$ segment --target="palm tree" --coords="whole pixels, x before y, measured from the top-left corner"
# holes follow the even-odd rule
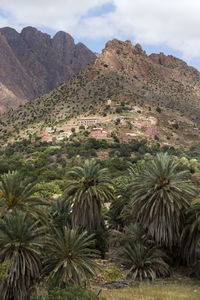
[[[183,230],[181,237],[181,242],[182,248],[181,246],[183,256],[189,266],[193,264],[199,259],[200,255],[199,256],[200,244],[200,199],[193,201],[191,205],[186,211],[186,225]]]
[[[81,227],[89,232],[92,232],[100,227],[101,219],[101,213],[102,203],[105,201],[110,201],[113,197],[113,188],[112,183],[110,178],[107,174],[107,169],[101,169],[99,165],[93,160],[86,160],[82,167],[73,167],[67,174],[67,182],[65,188],[65,196],[71,199],[73,204],[72,211],[72,224],[75,228],[77,226]]]
[[[10,172],[9,170],[8,174],[1,175],[0,184],[0,215],[4,215],[9,212],[12,212],[13,209],[18,209],[23,211],[27,211],[30,214],[36,219],[40,218],[41,220],[43,215],[40,207],[48,204],[44,200],[40,199],[37,194],[41,191],[38,189],[34,183],[30,183],[27,179],[22,178],[22,176],[16,171]]]
[[[148,279],[155,280],[156,276],[160,277],[161,276],[169,276],[169,267],[165,260],[168,256],[156,246],[150,247],[146,247],[143,243],[139,242],[133,243],[130,242],[121,247],[117,249],[117,254],[116,258],[118,259],[118,263],[121,263],[124,267],[126,271],[126,277],[135,280],[137,277],[139,280]]]
[[[116,195],[115,197],[111,203],[107,216],[109,224],[109,228],[112,229],[116,229],[118,230],[123,228],[125,224],[129,223],[130,215],[126,214],[126,217],[123,217],[123,213],[125,208],[128,204],[130,202],[131,190],[126,187],[130,184],[130,178],[126,176],[122,176],[118,179],[117,177],[117,182],[115,183],[116,191]]]
[[[131,172],[132,176],[132,182],[130,186],[132,193],[131,203],[133,214],[133,218],[143,226],[147,230],[149,235],[159,244],[171,248],[179,243],[181,233],[184,219],[184,210],[189,207],[191,200],[195,198],[196,194],[196,190],[188,178],[188,171],[181,171],[179,163],[173,162],[167,154],[168,153],[157,154],[155,158],[145,163],[144,167]]]
[[[137,278],[141,280],[144,279],[149,279],[154,280],[158,276],[164,276],[169,275],[169,267],[165,261],[167,257],[165,253],[160,250],[156,245],[155,247],[155,242],[149,239],[145,231],[140,224],[136,223],[132,223],[124,228],[122,232],[114,230],[111,234],[111,257],[115,258],[117,263],[118,263],[124,267],[127,278],[131,278],[134,280]]]
[[[71,202],[67,199],[62,198],[58,198],[58,199],[52,201],[50,208],[50,217],[53,228],[54,227],[62,229],[64,226],[68,226],[71,227],[71,215],[72,211],[71,206]]]
[[[110,233],[110,246],[116,248],[123,246],[128,243],[130,242],[139,243],[137,242],[142,243],[146,245],[152,245],[153,241],[149,240],[144,229],[143,228],[139,223],[132,223],[127,226],[124,227],[122,231],[114,230],[113,229]]]
[[[79,233],[78,228],[72,229],[67,228],[69,227],[64,227],[63,230],[59,230],[55,229],[54,231],[48,239],[46,257],[44,261],[45,268],[44,269],[44,273],[48,275],[48,279],[53,279],[58,287],[63,287],[69,283],[73,283],[80,284],[88,280],[90,277],[95,275],[95,270],[98,266],[93,259],[97,256],[97,251],[92,249],[94,242],[93,235],[88,235],[86,231]]]
[[[2,219],[0,219],[0,263],[8,262],[7,275],[5,280],[0,285],[0,294],[2,300],[12,299],[15,300],[28,300],[36,282],[39,278],[41,269],[41,260],[40,258],[42,246],[41,238],[42,240],[44,233],[43,229],[38,227],[38,222],[24,212],[18,211],[13,211],[12,213],[8,214]]]

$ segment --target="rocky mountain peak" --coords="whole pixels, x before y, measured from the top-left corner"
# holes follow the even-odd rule
[[[64,42],[68,44],[74,44],[74,40],[72,36],[69,34],[65,32],[61,31],[58,32],[54,35],[53,40],[55,42],[59,42],[57,43],[62,42],[62,43]]]
[[[45,33],[44,33],[33,27],[29,26],[28,26],[24,28],[23,28],[21,32],[21,36],[26,40],[32,39],[33,37],[36,38],[49,39],[51,38],[49,34]]]
[[[142,55],[146,56],[146,52],[142,49],[141,45],[137,43],[135,46],[133,46],[130,40],[122,41],[115,39],[112,40],[107,42],[104,49],[103,48],[102,54],[109,51],[110,52],[116,52],[118,55],[123,54],[128,54],[132,53],[136,55]]]
[[[133,46],[130,40],[122,41],[115,39],[112,40],[108,42],[107,42],[105,47],[102,52],[102,55],[98,56],[96,63],[107,67],[113,69],[124,72],[124,71],[134,73],[134,67],[135,69],[137,63],[140,58],[147,58],[146,52],[143,50],[140,44],[135,44],[137,45]]]
[[[182,60],[171,55],[166,55],[162,52],[161,52],[158,54],[154,53],[150,55],[149,56],[150,60],[159,65],[161,65],[167,68],[173,69],[177,68],[186,69],[184,68],[188,69],[188,68],[193,72],[198,73],[198,71],[194,68],[187,65],[187,63]]]
[[[5,28],[0,28],[0,33],[5,37],[7,41],[14,41],[19,40],[20,36],[20,35],[15,29],[8,27],[3,27]]]
[[[142,49],[142,47],[138,42],[134,47],[133,53],[136,54],[146,56],[146,52]]]
[[[94,61],[97,58],[95,54],[82,44],[75,45],[74,40],[69,34],[62,31],[58,32],[53,38],[48,34],[44,33],[33,27],[30,26],[23,28],[20,34],[15,29],[7,27],[0,29],[0,83],[11,92],[16,97],[20,97],[19,101],[13,100],[15,97],[9,98],[10,93],[6,92],[2,96],[0,92],[0,111],[4,111],[9,106],[16,107],[16,103],[18,104],[27,100],[31,100],[48,92],[69,79],[87,65]],[[6,104],[6,95],[8,95],[8,101],[9,105]],[[11,105],[12,101],[16,102]],[[1,104],[4,107],[1,109]]]
[[[124,42],[117,39],[113,39],[113,40],[107,42],[104,49],[103,48],[102,54],[108,51],[114,51],[118,54],[131,48],[132,46],[131,42],[128,40]]]

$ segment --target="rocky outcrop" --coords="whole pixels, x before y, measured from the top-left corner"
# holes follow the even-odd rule
[[[153,104],[157,106],[161,106],[178,111],[194,121],[200,122],[199,111],[200,113],[200,74],[194,67],[188,66],[186,62],[171,55],[165,55],[164,53],[147,55],[146,53],[139,44],[132,45],[130,41],[123,42],[116,39],[107,42],[106,46],[101,55],[96,60],[94,64],[97,69],[106,68],[107,72],[112,72],[109,74],[120,74],[126,77],[127,81],[122,90],[134,95],[133,98],[140,99],[146,103]],[[132,83],[128,82],[131,78]],[[133,90],[133,84],[135,87]]]
[[[66,81],[96,59],[96,55],[81,43],[75,44],[73,38],[68,34],[64,32],[59,32],[52,38],[47,34],[43,33],[35,28],[31,27],[26,27],[19,33],[14,29],[7,27],[0,29],[0,83],[4,85],[15,97],[13,98],[7,97],[7,104],[6,101],[6,97],[4,97],[4,105],[0,94],[0,109],[5,111],[5,107],[14,107],[21,102],[22,104],[26,100],[31,100],[48,92],[56,87],[61,83]],[[19,101],[15,101],[17,97]]]

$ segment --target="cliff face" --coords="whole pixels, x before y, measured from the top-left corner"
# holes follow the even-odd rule
[[[69,79],[87,65],[94,61],[97,56],[81,43],[75,44],[73,38],[68,34],[64,32],[59,32],[52,38],[47,34],[43,33],[32,27],[25,27],[20,34],[14,29],[7,27],[0,29],[0,83],[16,97],[5,96],[5,93],[0,93],[0,110],[3,111],[8,107],[16,107],[19,103],[23,103],[28,100],[31,100],[53,89],[61,83]]]

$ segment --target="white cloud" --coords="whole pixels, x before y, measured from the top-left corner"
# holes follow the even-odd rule
[[[11,0],[0,0],[0,7],[9,14],[4,18],[0,16],[0,26],[8,25],[12,27],[19,28],[29,25],[40,27],[44,26],[54,30],[64,30],[76,37],[93,39],[106,38],[108,39],[116,37],[124,39],[133,39],[138,42],[149,45],[156,45],[163,44],[176,50],[181,51],[183,57],[188,59],[200,56],[200,0],[102,0],[53,0],[19,0],[15,1]],[[113,11],[105,12],[98,16],[93,16],[87,12],[108,3],[112,3],[115,9]]]
[[[55,30],[62,30],[73,31],[75,27],[76,29],[81,19],[89,10],[97,7],[109,2],[108,0],[47,0],[15,0],[17,1],[9,0],[0,0],[0,7],[9,15],[7,19],[8,26],[11,19],[13,25],[15,22],[15,27],[20,28],[25,25],[40,26],[48,27]],[[3,21],[5,24],[5,20],[0,20]]]

